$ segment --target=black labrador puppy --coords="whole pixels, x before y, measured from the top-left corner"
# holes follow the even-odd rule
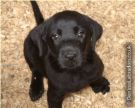
[[[101,92],[104,94],[110,90],[109,83],[107,79],[102,76],[104,66],[101,60],[94,50],[96,42],[101,36],[102,32],[102,27],[97,22],[86,16],[75,11],[66,11],[60,12],[52,16],[52,17],[45,21],[44,20],[36,2],[32,1],[32,5],[37,22],[37,26],[31,30],[24,43],[24,55],[27,62],[32,72],[32,76],[29,94],[32,101],[38,100],[42,96],[44,89],[43,79],[45,76],[48,80],[48,89],[47,94],[48,104],[49,108],[62,108],[62,102],[64,98],[65,94],[72,92],[78,91],[83,88],[89,85],[95,93]]]

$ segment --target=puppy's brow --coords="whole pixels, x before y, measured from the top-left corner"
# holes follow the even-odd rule
[[[79,29],[76,25],[73,29],[75,34],[78,32]]]
[[[61,29],[57,29],[57,34],[62,35],[62,30]]]

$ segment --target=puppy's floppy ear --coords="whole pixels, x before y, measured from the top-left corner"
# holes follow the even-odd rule
[[[41,24],[33,29],[30,33],[31,34],[29,34],[31,39],[34,44],[38,49],[38,52],[40,57],[43,56],[44,52],[45,51],[46,51],[45,54],[47,51],[47,45],[45,41],[43,41],[42,36],[45,35],[46,35],[45,32],[45,24],[43,24],[45,23]]]
[[[94,51],[95,49],[96,41],[100,38],[103,32],[103,29],[101,25],[97,22],[86,16],[85,17],[86,22],[87,20],[88,27],[90,27],[92,34],[91,41],[92,39],[92,47]]]

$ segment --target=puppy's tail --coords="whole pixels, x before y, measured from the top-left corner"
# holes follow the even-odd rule
[[[42,15],[38,5],[36,1],[30,1],[34,12],[34,14],[36,21],[37,25],[38,25],[44,22],[44,20],[43,15]]]

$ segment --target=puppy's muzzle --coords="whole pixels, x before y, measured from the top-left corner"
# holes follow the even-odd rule
[[[80,59],[82,59],[80,49],[77,47],[69,46],[65,46],[60,49],[59,58],[59,62],[62,68],[69,68],[67,69],[75,68],[81,65],[82,60]]]

